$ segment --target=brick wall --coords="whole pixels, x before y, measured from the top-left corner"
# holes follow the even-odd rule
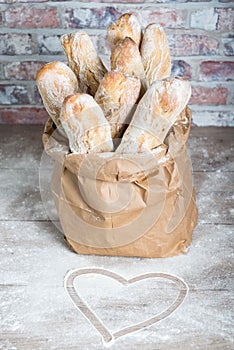
[[[61,34],[71,32],[78,28],[86,30],[91,36],[95,45],[104,61],[108,62],[109,49],[107,45],[105,28],[123,13],[128,12],[134,12],[140,19],[143,26],[151,22],[157,22],[163,25],[167,34],[173,60],[173,75],[183,76],[191,80],[193,88],[193,93],[190,102],[193,112],[193,122],[198,125],[211,125],[228,126],[234,124],[233,97],[234,63],[233,59],[234,43],[233,27],[234,15],[234,5],[232,0],[209,1],[185,1],[153,0],[146,1],[136,0],[124,0],[117,2],[111,0],[90,2],[85,1],[5,0],[0,0],[0,80],[0,123],[44,123],[48,116],[43,107],[35,82],[36,71],[45,63],[54,60],[66,61],[59,40]]]

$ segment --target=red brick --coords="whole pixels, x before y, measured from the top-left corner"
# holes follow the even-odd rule
[[[1,108],[0,111],[0,124],[44,124],[49,117],[49,116],[45,109],[44,108],[32,107],[23,107],[19,108]]]
[[[168,41],[172,56],[181,56],[204,55],[214,55],[218,54],[219,50],[219,43],[216,39],[211,36],[203,35],[181,34],[182,35],[176,34],[168,35]]]
[[[0,85],[0,104],[6,105],[11,104],[30,104],[30,99],[29,99],[27,87],[23,85]]]
[[[140,15],[141,23],[144,27],[145,26],[150,23],[155,22],[160,23],[162,26],[170,28],[180,28],[186,26],[186,18],[187,14],[185,10],[179,10],[164,8],[157,8],[153,6],[134,8],[129,8],[127,9],[123,6],[114,7],[112,6],[103,6],[99,7],[95,7],[89,8],[84,7],[73,9],[67,9],[65,17],[66,23],[66,27],[75,28],[106,28],[110,24],[116,21],[118,17],[127,11],[135,13],[137,16]]]
[[[206,104],[210,105],[217,104],[226,104],[227,102],[228,93],[228,89],[224,87],[213,87],[215,88],[210,87],[208,88],[200,86],[193,86],[192,89],[192,94],[191,98],[189,102],[191,104],[195,104],[202,105]]]
[[[13,62],[9,63],[4,66],[4,71],[6,79],[28,80],[35,80],[37,71],[47,62],[30,61],[26,61],[24,62]]]
[[[30,6],[19,6],[17,7],[11,7],[5,11],[5,17],[6,25],[11,28],[56,28],[60,26],[60,23],[58,15],[57,8],[55,7],[51,7],[37,8]]]
[[[183,77],[187,79],[191,79],[192,77],[192,70],[190,65],[186,62],[182,60],[175,60],[173,61],[172,62],[172,75],[174,76],[178,76]]]
[[[185,27],[186,25],[186,18],[187,14],[185,10],[163,8],[159,8],[153,7],[150,11],[146,9],[142,8],[140,12],[142,19],[142,24],[144,27],[151,23],[155,22],[166,28],[178,28]]]
[[[217,29],[220,30],[233,30],[234,28],[234,8],[217,8],[216,11],[218,14],[218,20]]]
[[[67,9],[65,17],[66,23],[66,28],[105,28],[118,19],[122,13],[121,12],[118,8],[110,7],[106,7],[102,6],[104,7],[91,8]],[[126,10],[122,12],[126,12]]]
[[[234,62],[216,61],[206,61],[201,63],[200,68],[200,72],[199,79],[202,81],[229,81],[234,80]]]
[[[7,33],[3,33],[5,34],[0,34],[0,54],[3,55],[21,55],[32,54],[33,52],[33,47],[32,38],[30,34],[23,34]]]

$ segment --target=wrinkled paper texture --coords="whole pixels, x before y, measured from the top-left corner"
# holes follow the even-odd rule
[[[170,130],[164,143],[151,152],[139,154],[94,153],[81,155],[70,153],[67,139],[56,130],[50,118],[45,127],[43,138],[45,150],[55,161],[55,165],[51,183],[53,196],[65,237],[69,245],[77,252],[83,254],[117,255],[126,256],[153,257],[163,257],[175,255],[185,252],[190,243],[193,229],[197,222],[197,210],[190,163],[186,142],[189,135],[191,120],[191,111],[187,106],[185,118],[177,121]]]

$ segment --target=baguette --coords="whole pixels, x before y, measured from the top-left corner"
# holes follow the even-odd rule
[[[65,64],[61,62],[52,62],[43,66],[37,73],[36,79],[37,85],[45,107],[48,113],[53,120],[55,124],[58,128],[62,129],[61,123],[59,117],[61,108],[64,98],[69,95],[74,94],[78,92],[78,84],[77,79],[75,75],[71,69]]]
[[[111,69],[113,71],[115,70],[122,73],[133,76],[140,79],[145,93],[146,88],[146,84],[144,68],[138,46],[136,44],[131,38],[127,37],[125,39],[119,40],[112,50],[110,59]]]
[[[164,140],[170,128],[174,123],[187,104],[191,95],[191,87],[189,81],[178,78],[172,78],[162,81],[158,81],[151,85],[139,103],[131,122],[128,128],[124,134],[121,142],[116,151],[118,153],[133,153],[150,151],[164,142]]]
[[[134,77],[127,76],[122,73],[116,72],[108,72],[105,76],[98,89],[95,95],[95,99],[102,109],[106,118],[111,126],[111,134],[113,139],[121,137],[123,132],[126,128],[126,124],[129,124],[135,104],[139,96],[140,88],[141,87],[140,80]]]
[[[102,110],[90,95],[82,93],[79,93],[65,98],[60,115],[62,125],[68,137],[71,152],[81,154],[95,152],[104,152],[113,151],[113,144],[110,130],[110,126],[103,113]]]
[[[90,93],[93,97],[97,89],[107,70],[98,55],[89,36],[84,31],[80,31],[75,33],[62,35],[61,38],[61,42],[68,60],[69,65],[76,75],[77,77],[80,88],[83,93]]]
[[[125,13],[127,14],[124,14],[118,19],[116,23],[110,25],[107,30],[107,36],[110,47],[112,49],[118,41],[123,39],[127,37],[131,38],[137,45],[139,47],[141,40],[141,28],[139,23],[135,15],[129,13]]]
[[[140,51],[148,85],[149,86],[155,81],[164,79],[170,77],[171,71],[171,62],[170,53],[167,40],[165,33],[163,29],[160,25],[154,23],[147,26],[143,35],[141,47]]]

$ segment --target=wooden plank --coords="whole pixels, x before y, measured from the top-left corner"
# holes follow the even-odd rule
[[[214,126],[202,127],[192,126],[191,129],[191,133],[190,138],[202,138],[205,140],[209,139],[215,141],[227,143],[234,143],[233,139],[234,127],[212,127]]]
[[[35,125],[0,125],[0,168],[15,168],[19,169],[32,168],[38,168],[42,153],[43,150],[42,141],[43,126]]]
[[[63,240],[63,234],[50,222],[38,222],[34,221],[30,222],[2,221],[0,224],[0,233],[1,271],[0,282],[9,285],[29,285],[32,281],[36,283],[41,281],[47,285],[54,286],[61,286],[63,277],[68,269],[73,267],[96,266],[113,269],[117,272],[124,273],[134,274],[153,271],[154,270],[177,274],[183,278],[189,283],[191,289],[207,289],[212,290],[227,289],[232,290],[232,263],[233,243],[232,238],[233,230],[233,226],[229,225],[208,225],[199,224],[195,230],[193,235],[193,239],[188,254],[165,259],[148,259],[116,257],[94,256],[84,256],[73,253]],[[191,275],[191,269],[194,271]],[[11,271],[9,274],[9,266]]]
[[[234,128],[223,128],[211,127],[197,128],[195,127],[191,129],[191,134],[189,140],[189,148],[193,167],[194,171],[234,171]]]
[[[195,231],[191,247],[188,254],[166,259],[146,259],[92,256],[80,256],[75,254],[63,243],[61,235],[50,223],[32,222],[0,222],[1,239],[0,250],[1,254],[0,299],[2,317],[0,321],[1,332],[0,341],[7,349],[15,348],[24,350],[35,349],[103,349],[100,336],[72,304],[63,288],[63,277],[69,269],[93,266],[109,269],[127,278],[149,272],[164,272],[181,277],[188,284],[190,291],[182,306],[168,318],[145,330],[119,339],[111,348],[118,350],[123,348],[136,349],[180,349],[184,350],[197,348],[212,349],[232,349],[232,317],[230,306],[232,302],[232,249],[231,244],[232,230],[229,225],[200,225]],[[106,323],[117,329],[127,320],[135,322],[138,317],[149,317],[149,309],[145,309],[145,304],[152,305],[151,311],[157,309],[157,289],[145,299],[145,293],[131,294],[130,304],[137,308],[137,312],[130,311],[126,313],[128,300],[121,300],[121,293],[116,296],[115,291],[108,298],[103,298],[96,284],[90,289],[93,280],[82,280],[82,291],[87,290],[86,296],[90,304],[96,305],[98,314],[103,316]]]
[[[0,191],[1,195],[0,200],[0,220],[7,220],[12,219],[19,220],[47,220],[48,218],[42,203],[39,188],[39,178],[37,170],[23,169],[1,169],[0,176]]]
[[[233,190],[234,186],[234,174],[231,172],[225,172],[218,171],[214,172],[194,172],[193,174],[194,186],[197,192],[208,192],[206,193],[215,192],[229,192]]]
[[[53,349],[61,350],[82,349],[103,349],[101,337],[78,311],[72,308],[70,300],[67,300],[62,288],[47,288],[43,294],[33,293],[32,289],[39,287],[35,285],[28,289],[19,289],[12,292],[15,299],[11,301],[11,306],[6,307],[8,315],[14,315],[14,321],[9,320],[9,316],[5,318],[7,324],[12,323],[10,332],[2,328],[0,340],[2,345],[7,345],[6,350],[15,348],[25,350],[38,349],[42,350]],[[232,297],[230,292],[214,292],[208,291],[191,293],[182,306],[168,318],[145,330],[119,339],[112,345],[112,349],[148,349],[153,350],[158,349],[162,350],[193,349],[232,349],[232,333],[230,309],[225,309],[223,305],[230,305]],[[116,327],[121,326],[121,322],[115,309],[111,309],[106,304],[108,315],[116,320]],[[142,316],[139,312],[135,316],[135,322]],[[43,314],[40,314],[41,308],[45,309]],[[19,319],[19,312],[22,313]]]
[[[233,172],[233,128],[191,128],[190,146],[194,171],[194,181],[197,192],[199,215],[199,224],[194,232],[192,243],[187,254],[165,259],[148,259],[95,256],[81,256],[73,253],[65,243],[61,232],[51,222],[47,222],[47,216],[40,198],[38,175],[38,168],[42,152],[41,137],[43,126],[0,126],[0,144],[1,148],[0,161],[0,221],[0,252],[1,256],[0,291],[0,348],[11,350],[36,350],[53,349],[58,350],[103,349],[100,336],[80,313],[73,306],[63,289],[63,278],[69,269],[94,266],[109,269],[127,278],[148,272],[164,272],[182,277],[190,289],[188,296],[180,308],[168,318],[145,330],[119,339],[110,349],[144,349],[148,350],[189,349],[233,349],[232,312],[230,307],[232,300],[233,245],[232,241],[233,229]],[[100,296],[97,310],[105,319],[106,323],[117,329],[129,317],[129,323],[139,316],[148,318],[150,311],[144,305],[152,305],[151,312],[162,300],[156,288],[150,298],[143,292],[135,299],[137,293],[132,293],[132,299],[121,298],[116,302],[115,288],[108,298],[95,292],[89,295],[89,303],[97,304],[96,297]],[[47,167],[42,173],[44,190],[49,192],[49,181],[50,171]],[[82,286],[86,292],[95,290],[97,283],[90,289],[90,283]],[[128,304],[136,307],[135,312],[127,311]]]
[[[221,224],[234,224],[233,217],[233,192],[198,192],[197,195],[197,203],[199,214],[199,219],[198,217],[199,222],[204,224],[208,223]]]

